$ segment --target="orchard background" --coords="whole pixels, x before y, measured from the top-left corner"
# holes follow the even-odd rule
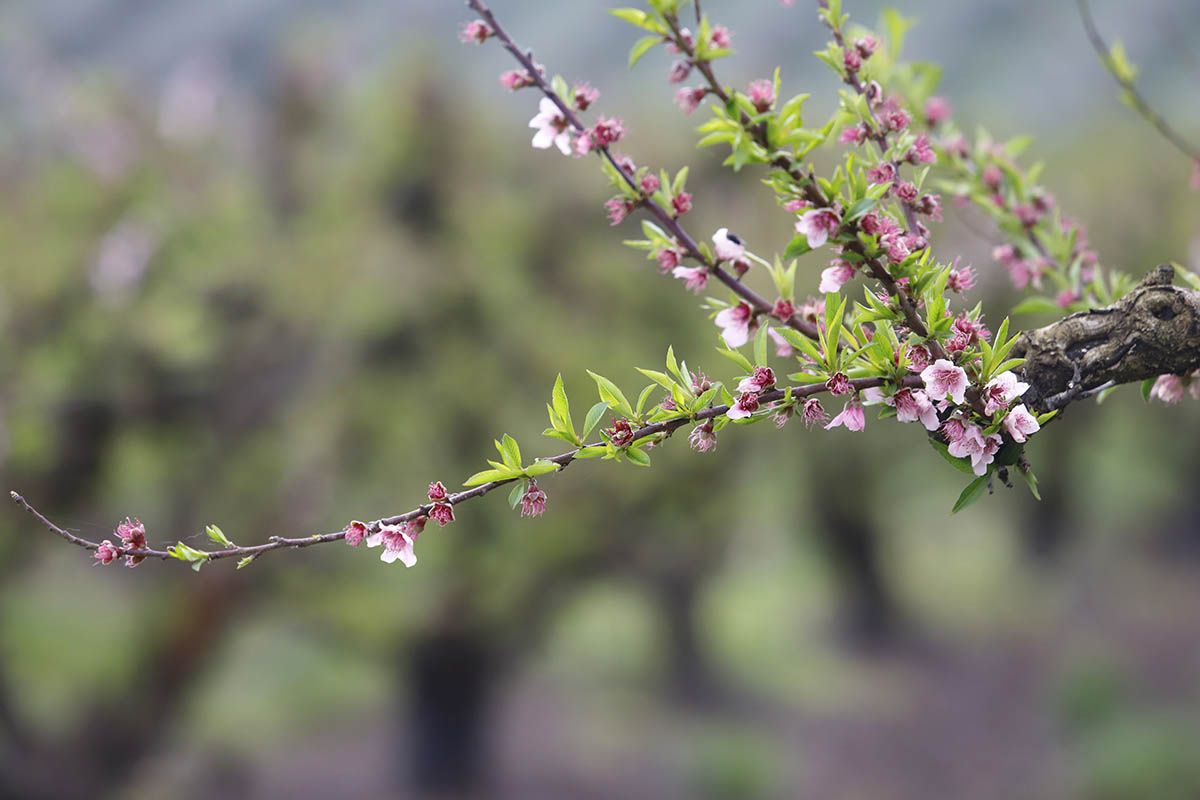
[[[15,506],[0,511],[0,797],[479,797],[1190,798],[1200,792],[1200,621],[1200,514],[1197,404],[1148,407],[1130,386],[1103,402],[1079,403],[1029,448],[1045,498],[1038,504],[1019,486],[949,515],[963,481],[907,428],[873,423],[868,436],[759,425],[722,438],[717,452],[699,457],[677,441],[654,452],[654,468],[570,470],[552,483],[545,517],[523,521],[498,497],[472,504],[468,518],[421,538],[419,569],[387,568],[369,551],[334,546],[265,559],[245,570],[101,569],[43,533]],[[725,369],[699,302],[620,245],[636,228],[611,230],[600,205],[611,194],[593,165],[528,147],[536,94],[505,92],[495,75],[510,67],[497,48],[458,45],[465,8],[445,2],[348,3],[335,14],[315,3],[128,4],[56,0],[1,9],[0,238],[0,478],[88,539],[111,537],[115,520],[135,513],[155,531],[201,531],[212,521],[240,540],[340,527],[348,518],[406,508],[436,476],[457,484],[501,432],[536,443],[550,384],[560,371],[571,390],[591,389],[585,368],[628,380],[634,365],[657,366],[668,343],[697,366]],[[904,50],[945,67],[942,89],[963,127],[1037,136],[1026,157],[1047,162],[1041,180],[1088,230],[1105,263],[1138,275],[1170,259],[1200,271],[1200,195],[1188,189],[1189,165],[1119,102],[1070,5],[914,2],[899,10],[920,19]],[[691,167],[689,227],[704,234],[726,225],[757,246],[784,248],[777,207],[750,175],[732,176],[712,151],[694,151],[695,122],[675,110],[662,53],[627,71],[631,32],[599,3],[498,3],[497,14],[549,69],[600,87],[606,113],[622,115],[638,162]],[[805,0],[790,9],[766,0],[705,6],[735,33],[723,77],[737,87],[774,69],[820,113],[830,113],[838,82],[811,54],[829,38]],[[1183,132],[1200,131],[1195,99],[1200,12],[1179,2],[1095,3],[1097,19],[1142,68],[1138,83]],[[976,265],[975,297],[1000,315],[1018,298],[992,256],[987,222],[948,207],[936,250]],[[850,3],[855,19],[874,25],[881,3]],[[825,263],[801,261],[810,292]],[[1024,328],[1051,321],[1048,314],[1014,318]]]

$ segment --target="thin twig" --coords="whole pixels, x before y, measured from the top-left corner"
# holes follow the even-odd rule
[[[245,546],[236,546],[205,552],[206,560],[256,558],[266,553],[283,549],[297,549],[339,541],[345,538],[345,530],[297,538],[271,537],[267,543]],[[662,435],[668,436],[679,428],[694,422],[700,422],[724,415],[729,409],[728,404],[708,407],[693,415],[686,415],[646,425],[633,432],[631,443]],[[80,537],[52,522],[16,491],[10,491],[11,499],[30,514],[52,533],[77,546],[93,551],[98,549],[102,543]],[[453,506],[481,497],[503,486],[511,484],[522,478],[517,477],[486,483],[448,496],[446,502]],[[434,504],[426,503],[404,513],[378,519],[366,524],[369,532],[377,532],[385,525],[395,525],[429,515]],[[116,547],[117,555],[168,560],[177,558],[166,549],[146,548],[137,549]],[[555,463],[561,471],[575,461],[581,449],[592,447],[605,447],[605,442],[597,441],[543,460]],[[823,383],[790,388],[791,398],[806,398],[829,391]],[[880,377],[851,380],[851,386],[857,391],[878,387],[888,382]],[[789,390],[777,389],[760,394],[759,399],[764,406],[785,399]],[[902,386],[917,387],[921,385],[920,378],[909,376],[897,382]]]
[[[1137,87],[1136,82],[1121,73],[1117,68],[1110,48],[1097,27],[1088,0],[1076,0],[1082,22],[1089,41],[1108,71],[1121,88],[1126,92],[1129,100],[1142,117],[1148,122],[1171,144],[1180,152],[1193,161],[1200,161],[1200,148],[1190,142],[1171,125],[1150,103]]]

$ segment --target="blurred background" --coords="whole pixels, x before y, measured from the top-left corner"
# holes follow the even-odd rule
[[[948,512],[963,482],[909,428],[872,422],[866,435],[759,426],[722,437],[717,453],[699,457],[680,441],[656,451],[652,470],[585,464],[547,482],[547,516],[521,521],[498,496],[462,507],[456,525],[424,535],[417,569],[388,568],[370,551],[331,546],[193,572],[170,565],[100,569],[7,504],[0,511],[0,798],[714,798],[1189,800],[1200,796],[1200,407],[1146,407],[1132,387],[1097,405],[1077,406],[1030,448],[1045,500],[1004,489],[955,518]],[[579,408],[593,392],[585,367],[640,387],[634,366],[658,367],[668,343],[695,368],[728,376],[698,301],[619,243],[635,229],[610,230],[600,204],[609,194],[596,166],[528,147],[536,96],[503,92],[496,75],[511,67],[499,49],[457,44],[466,9],[443,0],[9,0],[0,7],[0,481],[88,538],[103,539],[127,513],[146,521],[151,542],[198,541],[207,522],[243,543],[325,530],[411,508],[431,478],[453,484],[478,468],[501,432],[546,455],[544,404],[559,370]],[[1104,262],[1137,274],[1171,258],[1200,270],[1200,195],[1187,191],[1189,165],[1119,104],[1068,3],[910,1],[901,10],[920,19],[906,52],[946,67],[945,91],[966,129],[982,123],[1001,137],[1033,132],[1046,184],[1089,229]],[[727,224],[763,253],[785,246],[790,226],[752,176],[722,172],[716,153],[693,151],[693,123],[674,110],[661,52],[627,73],[630,34],[601,3],[495,0],[496,12],[551,70],[601,88],[600,112],[627,120],[626,150],[640,163],[691,168],[697,235]],[[1181,129],[1200,133],[1200,6],[1180,0],[1100,1],[1097,20],[1143,66],[1142,86]],[[739,86],[781,64],[786,92],[813,91],[812,120],[832,111],[835,81],[810,54],[825,41],[811,8],[725,1],[706,9],[732,29],[740,57],[720,65],[723,79]],[[986,228],[953,212],[936,235],[937,253],[976,262],[991,322],[1015,299],[991,261]],[[872,25],[883,3],[853,0],[846,10]],[[804,263],[801,286],[815,292],[820,261]]]

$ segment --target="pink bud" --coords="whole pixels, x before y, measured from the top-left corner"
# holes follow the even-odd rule
[[[95,561],[101,564],[106,565],[110,564],[119,557],[118,549],[115,548],[110,540],[104,540],[95,551],[94,556]]]
[[[360,521],[352,521],[344,528],[344,540],[349,546],[356,547],[360,546],[366,537],[367,533],[367,525]]]

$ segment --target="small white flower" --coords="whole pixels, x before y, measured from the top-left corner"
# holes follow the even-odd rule
[[[737,261],[745,255],[745,245],[737,235],[729,232],[727,228],[721,228],[712,237],[718,261]]]
[[[542,98],[539,105],[539,113],[529,122],[529,127],[538,129],[532,140],[532,146],[539,149],[547,149],[553,145],[557,147],[564,155],[572,155],[570,126],[566,118],[554,102],[548,98]]]

